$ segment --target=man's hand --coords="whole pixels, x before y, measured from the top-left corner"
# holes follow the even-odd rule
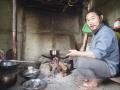
[[[69,50],[69,53],[65,56],[80,56],[80,51],[74,50]]]
[[[83,56],[87,57],[96,58],[95,54],[91,51],[81,51],[73,50],[69,50],[69,54],[68,52],[67,56],[74,56],[72,57],[77,56]]]

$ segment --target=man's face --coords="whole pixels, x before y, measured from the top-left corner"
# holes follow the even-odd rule
[[[102,20],[102,17],[99,17],[95,12],[91,12],[87,14],[86,18],[86,22],[92,31],[93,30],[97,30],[95,29],[99,28],[100,24]]]

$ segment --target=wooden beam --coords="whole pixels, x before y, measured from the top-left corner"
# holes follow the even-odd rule
[[[13,48],[12,46],[13,50],[13,59],[16,59],[17,57],[17,31],[16,26],[17,28],[16,19],[17,14],[16,11],[16,0],[12,0],[12,40]]]

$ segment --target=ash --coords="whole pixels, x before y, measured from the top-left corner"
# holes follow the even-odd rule
[[[73,72],[72,74],[68,75],[64,75],[64,73],[63,72],[59,72],[55,73],[51,72],[50,69],[49,64],[45,63],[47,64],[45,64],[42,66],[41,67],[41,73],[45,74],[44,75],[44,80],[47,81],[48,85],[47,88],[43,89],[46,90],[96,90],[96,87],[95,89],[93,88],[89,89],[91,88],[84,89],[84,87],[82,87],[82,86],[84,82],[83,77],[82,79],[78,72]]]
[[[76,78],[71,75],[66,76],[64,77],[59,74],[57,76],[53,78],[50,78],[46,81],[48,81],[49,87],[48,85],[49,90],[79,90],[80,82],[77,82],[79,81],[74,79]],[[48,90],[48,89],[47,88],[47,90]]]
[[[41,73],[43,73],[45,75],[44,80],[47,81],[48,85],[46,89],[44,90],[81,90],[79,88],[82,82],[83,81],[79,80],[78,79],[75,75],[71,74],[66,76],[61,72],[53,74],[52,72],[52,76],[50,70],[48,63],[47,65],[47,63],[42,66],[41,67]]]

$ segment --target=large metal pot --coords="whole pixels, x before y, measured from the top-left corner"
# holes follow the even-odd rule
[[[0,62],[0,70],[16,70],[18,66],[20,63],[14,62],[8,60],[4,60]]]
[[[0,88],[7,88],[12,86],[16,83],[17,79],[17,73],[15,72],[9,72],[3,71],[5,72],[2,71],[0,75]]]
[[[2,60],[0,63],[0,88],[6,88],[11,86],[15,84],[17,80],[17,68],[19,64],[19,63],[8,61],[10,60]]]

